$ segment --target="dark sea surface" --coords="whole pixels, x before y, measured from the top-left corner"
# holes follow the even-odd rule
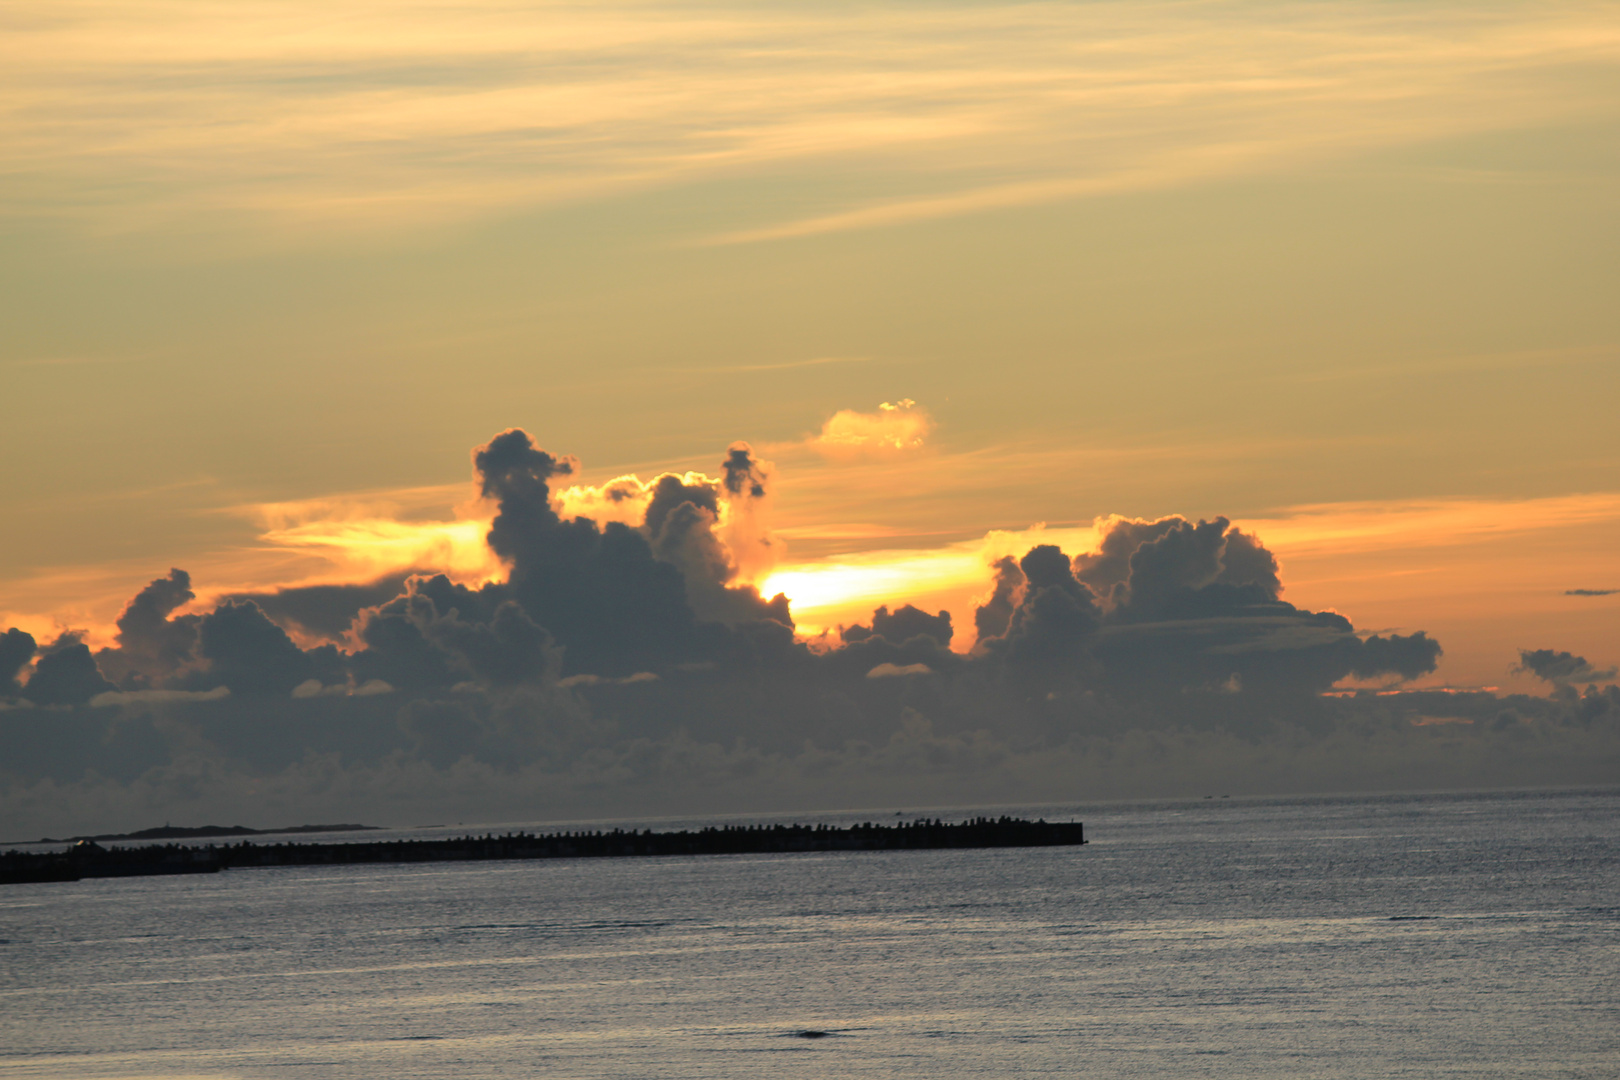
[[[763,1077],[1614,1077],[1620,1074],[1620,791],[1178,802],[1019,808],[1016,813],[1088,823],[1085,848],[735,856],[238,870],[215,875],[11,886],[0,892],[0,1075],[21,1077],[546,1078]],[[898,820],[888,815],[788,815],[798,821]]]

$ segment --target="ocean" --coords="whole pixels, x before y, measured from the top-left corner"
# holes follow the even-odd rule
[[[752,818],[834,823],[1004,813],[1086,821],[1089,845],[1073,848],[733,856],[236,870],[214,875],[11,886],[0,889],[0,1075],[21,1077],[458,1078],[1024,1077],[1153,1078],[1612,1077],[1620,1075],[1620,790],[1160,802]]]

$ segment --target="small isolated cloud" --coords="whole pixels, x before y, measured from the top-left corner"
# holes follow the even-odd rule
[[[928,411],[911,399],[905,398],[893,403],[883,402],[874,413],[865,413],[854,410],[840,410],[826,421],[819,435],[809,439],[809,445],[830,458],[847,459],[872,456],[889,456],[921,449],[935,424]]]
[[[1521,663],[1513,670],[1534,675],[1538,678],[1556,685],[1562,685],[1579,682],[1592,682],[1617,676],[1617,668],[1613,666],[1603,669],[1596,668],[1583,657],[1574,655],[1568,651],[1541,650],[1520,650]]]
[[[1578,588],[1566,590],[1563,595],[1569,596],[1592,597],[1597,597],[1613,595],[1620,593],[1620,589],[1598,589]]]
[[[871,679],[917,675],[930,675],[935,672],[925,663],[915,663],[903,665],[899,665],[889,662],[885,662],[874,667],[868,671],[865,677]]]

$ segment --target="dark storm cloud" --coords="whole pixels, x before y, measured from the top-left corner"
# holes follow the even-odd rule
[[[1574,655],[1569,652],[1540,649],[1520,651],[1520,663],[1515,670],[1531,674],[1540,679],[1558,685],[1582,682],[1595,682],[1616,677],[1617,671],[1615,667],[1598,669],[1583,657]]]
[[[1342,616],[1285,603],[1276,558],[1226,520],[1112,521],[1097,553],[1072,557],[1050,544],[998,561],[970,655],[951,651],[952,619],[902,602],[814,647],[794,637],[788,603],[738,586],[734,554],[716,531],[765,497],[766,473],[745,443],[730,447],[717,483],[660,476],[639,526],[558,516],[550,484],[577,467],[512,429],[474,452],[479,492],[496,504],[487,542],[508,566],[508,580],[469,588],[441,574],[226,598],[204,613],[178,614],[194,597],[190,576],[177,569],[141,590],[120,615],[116,645],[94,656],[71,634],[41,651],[20,629],[0,637],[0,782],[8,806],[228,806],[236,791],[278,792],[298,806],[349,807],[340,817],[389,816],[391,807],[444,806],[446,813],[534,817],[542,804],[566,813],[594,807],[764,806],[785,798],[863,806],[899,798],[958,804],[1009,796],[1163,793],[1213,770],[1252,776],[1257,786],[1339,784],[1387,770],[1418,783],[1412,760],[1440,770],[1436,739],[1469,735],[1481,756],[1455,778],[1531,777],[1533,767],[1583,776],[1620,749],[1620,690],[1574,691],[1568,683],[1610,676],[1568,653],[1526,652],[1524,664],[1558,686],[1550,699],[1405,694],[1323,697],[1347,677],[1391,684],[1433,671],[1441,648],[1424,634],[1363,636]],[[334,639],[345,643],[302,649],[286,627]],[[1294,771],[1273,775],[1255,747],[1270,747]],[[1519,773],[1496,763],[1504,746]]]

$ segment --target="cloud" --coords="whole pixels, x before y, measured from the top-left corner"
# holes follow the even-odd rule
[[[326,578],[342,583],[358,580],[369,581],[401,575],[427,566],[454,575],[459,580],[487,580],[502,576],[500,561],[484,540],[490,522],[475,518],[446,521],[404,521],[386,517],[328,516],[328,508],[319,501],[296,508],[307,519],[277,523],[261,532],[260,542],[275,551],[313,556],[324,565]]]
[[[1417,499],[1383,502],[1314,504],[1294,507],[1284,516],[1248,519],[1246,526],[1266,536],[1269,542],[1296,551],[1373,551],[1399,548],[1450,547],[1550,529],[1568,529],[1620,520],[1620,494],[1606,492],[1521,500]]]
[[[1596,682],[1603,679],[1613,679],[1617,673],[1617,668],[1612,666],[1604,669],[1598,669],[1584,658],[1565,651],[1556,651],[1549,649],[1521,650],[1519,666],[1514,670],[1527,672],[1542,680],[1561,686],[1579,682]]]
[[[1027,584],[1026,579],[1016,560],[1010,554],[999,558],[993,563],[994,585],[991,593],[976,606],[974,621],[978,640],[1003,637],[1009,628],[1013,613],[1019,605],[1022,592]]]
[[[873,612],[870,627],[858,625],[842,628],[840,635],[843,641],[852,643],[880,637],[897,644],[921,637],[929,638],[942,647],[949,647],[953,634],[950,612],[943,610],[933,616],[909,603],[891,613],[886,606],[880,606]]]
[[[0,167],[15,178],[9,202],[16,214],[98,227],[157,228],[226,218],[313,243],[339,228],[427,224],[740,177],[787,175],[858,161],[871,186],[811,200],[776,221],[736,220],[728,240],[785,238],[1305,165],[1380,148],[1589,116],[1619,48],[1602,8],[1429,9],[1421,17],[1348,3],[1286,4],[1258,15],[1232,4],[907,6],[851,12],[800,6],[669,9],[564,3],[531,10],[485,0],[457,4],[452,16],[434,5],[354,4],[343,20],[313,26],[294,9],[264,8],[249,20],[225,3],[109,9],[85,0],[60,0],[51,18],[15,25],[8,63],[23,94],[4,121]]]
[[[229,697],[230,691],[228,686],[219,686],[207,691],[190,691],[174,689],[156,689],[129,691],[109,691],[98,694],[89,700],[88,704],[99,708],[137,704],[217,701]]]
[[[835,357],[822,357],[793,361],[675,369],[681,372],[697,374],[744,374],[770,372],[840,364],[868,363],[870,358],[857,356],[839,356]],[[661,368],[656,370],[667,371],[672,369]]]
[[[842,460],[851,460],[867,457],[887,457],[922,448],[933,427],[933,421],[926,410],[907,397],[894,403],[883,402],[874,413],[864,413],[847,409],[836,412],[825,422],[820,433],[809,440],[809,445],[827,457]]]
[[[1007,625],[1000,635],[982,637],[979,646],[1022,672],[1031,685],[1088,683],[1147,698],[1173,698],[1209,688],[1242,688],[1244,700],[1303,699],[1319,695],[1346,677],[1408,680],[1435,669],[1441,648],[1423,634],[1362,638],[1342,615],[1304,611],[1278,599],[1281,586],[1275,558],[1252,536],[1232,527],[1226,518],[1194,522],[1177,517],[1146,521],[1115,517],[1099,523],[1102,534],[1097,551],[1069,558],[1055,545],[1035,545],[1018,563],[1018,576],[1005,561],[998,565],[998,586],[976,619],[987,630]]]
[[[888,597],[832,633],[796,634],[794,606],[746,584],[738,547],[771,537],[761,518],[778,485],[775,470],[743,442],[718,454],[714,477],[694,471],[612,481],[641,513],[603,521],[568,509],[555,488],[580,467],[513,428],[474,450],[474,489],[488,513],[484,541],[502,573],[472,582],[433,572],[204,598],[184,569],[153,579],[124,606],[113,643],[95,654],[73,633],[40,648],[20,629],[0,635],[0,806],[71,817],[74,798],[105,807],[235,805],[241,791],[348,808],[351,819],[434,805],[532,817],[542,807],[714,806],[816,798],[869,806],[930,793],[956,803],[1043,791],[1165,793],[1229,765],[1262,787],[1282,783],[1253,748],[1263,746],[1313,776],[1521,777],[1561,768],[1569,778],[1620,752],[1620,689],[1570,686],[1613,676],[1568,653],[1525,652],[1523,666],[1556,686],[1549,698],[1420,694],[1402,688],[1436,668],[1441,646],[1426,633],[1360,633],[1346,616],[1283,601],[1283,568],[1257,530],[1222,518],[1100,518],[1093,528],[1002,533],[917,562],[850,556],[832,588],[858,583]],[[945,579],[974,582],[976,641],[959,641],[954,612],[921,602],[943,566]],[[1413,725],[1439,715],[1459,722],[1425,725],[1423,738],[1470,739],[1472,770],[1445,772]],[[1507,766],[1495,759],[1531,736],[1550,749]],[[814,598],[818,577],[774,574]],[[1326,746],[1360,764],[1336,773]],[[1400,754],[1431,763],[1420,776]]]
[[[659,681],[659,676],[651,672],[638,672],[622,678],[610,679],[592,674],[573,675],[558,681],[560,687],[587,687],[613,684],[622,685],[632,685]]]
[[[338,641],[348,632],[361,611],[384,603],[403,592],[410,574],[400,573],[369,582],[349,584],[318,584],[288,587],[265,591],[225,595],[224,600],[250,601],[279,625],[308,637]]]
[[[21,686],[18,676],[32,660],[36,651],[36,642],[32,635],[13,626],[0,636],[0,698],[20,695]]]
[[[65,634],[57,643],[47,647],[39,658],[30,677],[21,691],[21,696],[37,705],[83,705],[98,695],[116,689],[100,672],[87,645]]]
[[[582,484],[570,486],[555,493],[554,502],[559,516],[566,518],[588,518],[599,523],[614,522],[630,525],[640,525],[644,520],[656,487],[668,477],[675,483],[695,488],[715,485],[717,481],[701,474],[689,472],[685,474],[662,474],[649,483],[634,475],[619,476],[599,485]]]
[[[619,476],[600,486],[576,485],[555,494],[552,501],[561,517],[640,527],[657,558],[682,569],[689,604],[701,619],[732,623],[758,618],[772,618],[791,625],[785,598],[766,603],[751,583],[773,566],[784,548],[768,529],[768,483],[772,466],[757,459],[748,444],[739,442],[729,447],[718,479],[699,472],[663,473],[646,483],[634,475]]]
[[[866,674],[866,679],[874,679],[920,675],[930,675],[935,672],[925,663],[916,663],[904,665],[899,665],[889,662],[885,662],[870,669]]]
[[[1596,597],[1620,594],[1620,590],[1612,589],[1591,589],[1580,588],[1565,590],[1564,596]]]

